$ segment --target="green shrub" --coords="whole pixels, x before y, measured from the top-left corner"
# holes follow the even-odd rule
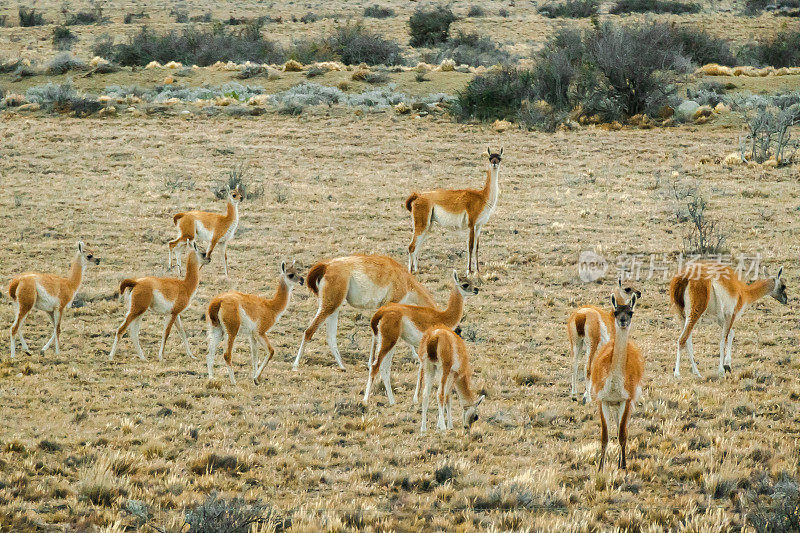
[[[730,48],[730,44],[727,40],[711,36],[704,31],[688,27],[672,28],[674,38],[681,47],[682,53],[698,65],[703,65],[711,63],[715,63],[732,66],[736,65],[736,59]]]
[[[81,70],[86,68],[86,63],[72,55],[68,53],[63,53],[56,56],[48,63],[46,68],[48,73],[54,75],[58,75],[63,74],[72,70]]]
[[[745,63],[755,64],[765,66],[772,66],[778,68],[795,66],[800,65],[800,30],[781,32],[771,39],[747,45],[743,49],[740,54]]]
[[[450,26],[457,18],[448,6],[441,5],[430,7],[420,7],[416,9],[409,19],[409,28],[411,37],[410,41],[410,45],[414,47],[429,46],[447,41],[449,37],[449,30]]]
[[[484,8],[478,5],[471,5],[468,11],[467,17],[474,18],[486,17],[486,12]]]
[[[103,14],[102,6],[98,3],[94,3],[92,11],[82,11],[74,14],[66,13],[65,16],[65,25],[87,25],[107,22],[109,20]]]
[[[435,52],[425,55],[426,62],[439,63],[445,59],[452,59],[458,64],[464,64],[474,66],[489,66],[508,62],[510,57],[508,53],[498,47],[490,37],[480,35],[476,33],[466,33],[459,31],[456,35],[446,42],[439,44]]]
[[[618,0],[614,6],[610,9],[609,13],[619,15],[631,13],[644,13],[648,12],[655,13],[668,13],[675,14],[696,13],[701,10],[701,5],[696,3],[686,3],[675,0]]]
[[[500,119],[515,120],[524,100],[530,100],[534,95],[535,74],[531,71],[519,68],[505,67],[502,69],[475,76],[462,91],[458,93],[455,109],[457,116],[461,119],[476,119],[484,121]]]
[[[586,18],[597,14],[599,6],[599,0],[567,0],[563,2],[547,2],[538,8],[538,12],[544,16],[550,18]]]
[[[71,48],[72,44],[77,40],[77,36],[66,26],[56,26],[53,31],[52,43],[55,48],[59,50],[65,50]]]
[[[330,47],[342,62],[349,65],[364,63],[371,65],[397,65],[403,62],[399,44],[395,41],[386,39],[380,35],[373,33],[366,29],[362,23],[358,22],[339,27],[328,40]]]
[[[380,19],[394,17],[396,12],[391,8],[374,4],[374,5],[366,7],[363,14],[364,17],[372,18],[376,18]]]
[[[23,7],[19,7],[18,14],[21,27],[27,27],[40,26],[46,24],[44,16],[33,8],[27,9]]]

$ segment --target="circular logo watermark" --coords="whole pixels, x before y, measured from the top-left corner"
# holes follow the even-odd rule
[[[593,251],[582,251],[579,257],[578,270],[580,279],[585,282],[593,282],[602,278],[606,273],[608,269],[608,264],[605,258]]]

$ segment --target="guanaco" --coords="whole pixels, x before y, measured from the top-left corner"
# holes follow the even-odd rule
[[[177,265],[180,273],[182,266],[180,262],[180,249],[196,239],[206,242],[210,242],[206,254],[209,260],[217,245],[221,246],[223,253],[224,275],[228,279],[227,246],[234,237],[239,221],[239,214],[238,207],[244,196],[238,188],[231,190],[227,187],[227,210],[225,214],[221,214],[201,211],[192,211],[177,213],[173,218],[173,222],[179,233],[178,237],[168,243],[169,251],[169,268],[172,268],[172,255],[174,250]]]
[[[297,370],[307,342],[309,342],[322,322],[326,321],[327,331],[327,343],[340,369],[345,370],[337,344],[336,337],[339,311],[345,301],[357,309],[374,309],[391,302],[408,303],[433,307],[435,303],[431,295],[408,271],[392,258],[379,255],[352,255],[320,262],[311,267],[306,277],[309,290],[318,297],[318,310],[305,332],[293,365],[293,370]]]
[[[734,336],[733,326],[736,319],[742,314],[755,302],[767,294],[783,304],[787,304],[786,286],[782,278],[783,267],[780,268],[776,276],[757,280],[749,284],[744,283],[732,268],[718,263],[701,261],[694,263],[671,279],[669,292],[672,305],[680,318],[684,320],[684,327],[678,339],[674,376],[680,377],[680,357],[682,348],[687,351],[693,373],[697,376],[701,376],[694,359],[692,340],[693,328],[702,315],[709,315],[714,318],[722,328],[720,343],[720,356],[718,370],[720,377],[731,371],[731,349]]]
[[[592,396],[599,404],[599,412],[601,424],[601,447],[599,469],[603,468],[609,436],[609,425],[616,430],[620,446],[619,468],[627,469],[626,456],[626,445],[629,420],[635,403],[641,395],[641,381],[644,369],[644,360],[640,350],[629,338],[630,327],[637,298],[637,294],[632,294],[629,303],[618,302],[613,293],[611,297],[615,322],[615,333],[613,339],[602,347],[591,367],[591,378]]]
[[[453,285],[446,310],[440,310],[436,308],[394,303],[387,304],[378,309],[371,319],[372,340],[369,361],[369,371],[363,401],[366,405],[375,379],[380,369],[382,379],[390,405],[394,405],[395,401],[390,382],[391,362],[395,345],[402,338],[414,351],[419,344],[425,331],[432,326],[439,325],[452,329],[458,325],[463,315],[464,298],[478,294],[479,290],[470,279],[461,279],[454,269],[453,274]],[[417,402],[419,387],[419,377],[414,395],[414,403]]]
[[[208,333],[209,345],[206,359],[209,379],[213,379],[213,366],[217,348],[223,337],[227,335],[227,347],[224,353],[224,359],[228,368],[231,384],[236,385],[231,359],[234,341],[239,331],[247,335],[250,345],[253,372],[252,379],[257,384],[262,372],[274,354],[274,349],[266,335],[280,318],[288,306],[293,288],[296,284],[303,285],[304,279],[297,270],[294,262],[288,266],[283,261],[280,266],[280,275],[276,292],[271,299],[235,291],[226,292],[213,298],[207,308]],[[260,366],[257,363],[257,347],[256,343],[260,343],[268,352]]]
[[[412,216],[413,232],[412,240],[408,248],[409,253],[408,266],[410,272],[417,272],[419,248],[427,237],[432,223],[436,222],[443,227],[460,230],[469,229],[468,253],[468,272],[472,274],[473,270],[479,270],[478,257],[478,248],[482,229],[496,208],[499,191],[498,176],[503,148],[497,154],[487,148],[490,168],[486,172],[486,180],[483,189],[461,189],[455,190],[439,189],[422,193],[414,192],[406,199],[405,206]]]
[[[430,394],[434,381],[438,376],[439,386],[437,399],[438,409],[437,429],[441,430],[452,429],[452,388],[456,389],[463,411],[463,426],[468,431],[478,418],[478,408],[484,399],[484,395],[478,396],[471,386],[472,373],[467,346],[463,339],[454,333],[450,328],[439,325],[429,328],[424,334],[419,346],[418,355],[424,378],[422,401],[421,434],[427,431],[427,413],[429,406]],[[445,424],[445,410],[448,418]]]
[[[10,282],[8,291],[14,305],[15,317],[10,333],[10,351],[12,360],[16,354],[16,339],[18,335],[20,344],[24,352],[31,353],[23,336],[22,327],[29,312],[34,308],[41,310],[48,314],[53,326],[52,335],[41,349],[42,354],[53,344],[56,355],[60,350],[61,320],[65,310],[72,302],[82,281],[84,272],[89,264],[99,265],[100,261],[82,242],[78,242],[76,254],[72,262],[67,277],[63,277],[40,273],[25,273],[16,277]]]
[[[585,383],[585,390],[581,403],[591,401],[589,379],[592,362],[596,353],[614,334],[614,322],[613,309],[607,310],[591,305],[585,305],[573,312],[569,317],[567,323],[567,333],[573,358],[573,362],[570,395],[573,400],[577,400],[577,385],[581,353],[585,351],[584,371]],[[635,289],[630,285],[623,287],[621,278],[617,278],[618,283],[615,292],[618,301],[625,304],[632,294],[636,294],[637,298],[641,298],[641,291]]]
[[[210,262],[207,253],[201,252],[196,243],[192,241],[189,245],[186,272],[184,279],[164,277],[148,277],[124,279],[120,284],[119,293],[126,301],[127,313],[122,325],[117,329],[109,357],[109,361],[113,360],[119,340],[130,326],[131,336],[141,360],[146,360],[138,338],[142,316],[148,309],[167,316],[158,354],[158,360],[162,361],[166,341],[175,322],[184,341],[187,354],[193,359],[187,335],[182,323],[180,314],[189,306],[198,287],[200,277],[199,272],[202,267]]]

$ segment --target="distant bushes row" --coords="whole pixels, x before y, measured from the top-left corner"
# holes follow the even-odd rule
[[[379,64],[394,65],[403,63],[399,44],[369,31],[360,23],[350,23],[335,30],[332,35],[322,39],[298,41],[287,47],[265,38],[261,31],[261,22],[252,22],[237,30],[220,25],[209,28],[190,27],[160,35],[145,26],[126,43],[115,44],[109,39],[98,42],[93,49],[94,54],[111,60],[123,66],[142,66],[154,61],[164,62],[175,61],[202,66],[207,66],[220,61],[271,63],[282,63],[292,58],[303,63],[336,60],[349,64]]]
[[[669,13],[674,14],[697,13],[701,8],[700,4],[675,0],[619,0],[608,10],[612,14],[622,15],[632,13]],[[599,9],[600,0],[566,0],[562,1],[548,1],[539,7],[538,11],[541,15],[551,18],[587,18],[596,15]]]

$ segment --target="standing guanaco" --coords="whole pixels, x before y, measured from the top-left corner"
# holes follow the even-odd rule
[[[227,335],[227,346],[224,353],[224,359],[228,368],[231,384],[236,385],[231,359],[234,341],[239,331],[247,335],[250,345],[253,372],[252,376],[254,383],[258,385],[258,380],[266,365],[273,358],[274,350],[267,336],[268,332],[280,318],[288,306],[293,288],[296,284],[303,285],[304,279],[297,270],[294,263],[287,267],[284,261],[280,267],[280,275],[277,288],[273,298],[269,299],[236,291],[227,292],[214,297],[208,305],[207,313],[209,346],[206,359],[209,379],[213,379],[213,366],[217,348],[223,337]],[[259,343],[269,352],[260,366],[257,365],[257,347],[255,343]]]
[[[243,195],[238,188],[231,190],[227,187],[227,210],[225,214],[221,214],[201,211],[192,211],[177,213],[173,218],[173,222],[177,227],[179,234],[177,238],[169,242],[169,268],[172,268],[172,255],[174,250],[179,273],[182,267],[180,260],[180,249],[196,239],[206,242],[210,242],[206,254],[209,260],[217,245],[221,246],[223,252],[224,274],[228,279],[227,246],[234,236],[239,222],[238,204],[243,200]]]
[[[487,148],[490,168],[486,172],[486,180],[483,189],[461,189],[455,190],[439,189],[422,193],[414,192],[406,199],[405,206],[411,213],[414,233],[409,248],[409,271],[414,272],[418,271],[418,259],[419,247],[426,238],[432,223],[436,222],[444,227],[460,230],[469,228],[468,257],[468,272],[473,273],[473,257],[475,270],[479,270],[478,257],[478,250],[481,231],[496,207],[499,191],[498,176],[503,149],[498,153],[493,153]]]
[[[418,354],[424,380],[422,400],[421,434],[427,431],[427,414],[431,391],[434,381],[438,376],[439,386],[437,399],[438,409],[437,429],[441,430],[452,429],[452,388],[456,389],[463,411],[463,426],[468,431],[478,418],[478,407],[484,399],[484,395],[478,396],[471,386],[472,369],[470,365],[468,349],[463,339],[452,331],[449,327],[433,326],[426,331],[420,343]],[[445,425],[445,410],[448,418]]]
[[[599,469],[603,468],[609,435],[609,424],[617,432],[620,448],[619,467],[626,470],[626,446],[629,419],[635,403],[641,395],[641,381],[644,369],[644,360],[638,347],[628,338],[634,309],[637,301],[637,294],[632,294],[629,303],[621,304],[612,293],[611,298],[615,323],[615,337],[603,346],[592,365],[591,370],[592,397],[599,403],[599,412],[601,424],[601,449]]]
[[[189,245],[186,273],[184,279],[161,277],[127,278],[120,283],[119,292],[125,300],[128,310],[124,321],[116,332],[113,344],[109,356],[109,361],[113,360],[120,339],[129,327],[140,359],[146,359],[139,341],[139,333],[142,316],[148,309],[167,317],[157,358],[162,361],[166,342],[175,321],[182,336],[187,354],[194,359],[180,315],[190,304],[199,284],[199,269],[210,262],[207,254],[200,251],[193,240]]]
[[[83,274],[89,264],[99,265],[100,261],[93,253],[86,248],[83,242],[78,242],[76,254],[72,262],[67,277],[63,277],[40,273],[25,273],[16,277],[10,282],[8,291],[14,305],[15,317],[10,333],[10,343],[11,359],[16,356],[16,337],[18,336],[23,351],[29,354],[29,348],[23,336],[22,327],[29,312],[34,308],[41,310],[48,314],[53,326],[52,335],[41,349],[42,354],[53,344],[55,353],[59,354],[60,346],[61,320],[65,310],[72,302],[82,281]]]
[[[749,284],[744,283],[733,269],[722,264],[711,262],[696,262],[675,276],[671,281],[669,290],[671,302],[678,315],[685,321],[683,329],[678,340],[674,376],[680,377],[680,356],[682,347],[687,350],[693,374],[700,376],[694,358],[692,340],[693,328],[702,315],[709,314],[723,327],[720,342],[720,356],[718,370],[720,377],[731,370],[731,350],[734,334],[733,326],[736,319],[755,302],[767,294],[783,304],[787,304],[786,286],[782,278],[783,267],[780,268],[776,276],[757,280]]]
[[[585,379],[585,390],[582,400],[583,404],[591,400],[589,379],[592,361],[598,349],[608,342],[615,332],[613,309],[607,310],[591,305],[587,305],[579,308],[570,315],[567,322],[567,333],[573,358],[573,362],[570,395],[573,400],[577,400],[577,387],[580,356],[585,351],[584,373]],[[615,289],[617,300],[623,304],[627,303],[630,296],[635,293],[637,298],[641,298],[641,292],[629,285],[623,288],[621,278],[617,278],[618,283]]]
[[[318,297],[319,307],[314,317],[305,332],[292,369],[297,370],[307,342],[309,342],[322,322],[326,321],[328,345],[340,369],[345,370],[337,344],[336,337],[339,311],[345,301],[357,309],[375,309],[390,302],[410,303],[433,307],[435,303],[429,292],[404,268],[396,261],[390,257],[378,255],[352,255],[320,262],[311,267],[307,276],[307,284],[310,291]]]
[[[375,378],[380,370],[390,406],[396,404],[390,383],[391,363],[395,345],[401,338],[414,350],[419,344],[425,331],[436,324],[452,329],[458,325],[463,315],[464,298],[478,294],[478,290],[470,279],[461,279],[454,269],[453,274],[454,285],[451,291],[447,308],[442,311],[436,308],[394,303],[387,304],[378,309],[371,319],[372,340],[369,361],[369,372],[363,400],[367,404]],[[414,395],[414,404],[418,401],[419,377]]]

